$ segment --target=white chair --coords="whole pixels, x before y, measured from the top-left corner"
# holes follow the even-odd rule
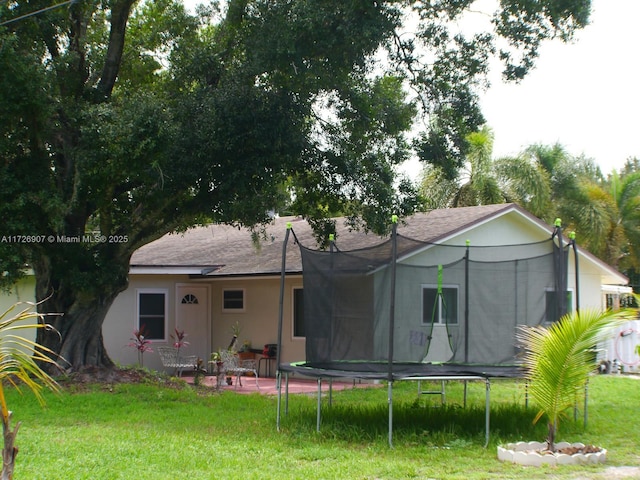
[[[256,382],[256,386],[259,390],[258,374],[255,360],[243,360],[241,363],[238,356],[235,352],[228,350],[224,350],[220,352],[221,359],[223,363],[222,370],[226,376],[236,377],[235,389],[238,385],[242,386],[241,380],[241,376],[249,373],[253,374]]]
[[[179,349],[172,346],[158,346],[157,350],[160,356],[163,367],[168,368],[174,368],[174,374],[181,376],[184,369],[196,370],[195,369],[197,362],[197,355],[182,355]]]

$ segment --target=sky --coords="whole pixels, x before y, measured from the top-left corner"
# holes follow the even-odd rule
[[[542,47],[534,70],[519,84],[503,83],[498,69],[492,73],[490,90],[481,95],[481,105],[488,125],[494,132],[494,157],[515,155],[531,144],[552,145],[556,143],[563,145],[568,153],[575,156],[584,155],[595,160],[605,174],[622,167],[627,157],[640,157],[640,37],[636,29],[640,20],[640,0],[592,0],[591,24],[578,32],[575,39],[568,45],[559,41],[546,42]],[[201,2],[196,0],[184,0],[188,7]],[[415,163],[406,166],[410,174],[417,167]]]
[[[481,102],[487,123],[494,131],[494,157],[516,154],[531,144],[539,143],[549,145],[559,142],[572,155],[584,155],[595,160],[605,174],[620,168],[628,157],[640,157],[640,121],[640,36],[637,31],[640,14],[640,0],[592,0],[591,24],[578,33],[573,43],[549,42],[543,46],[535,69],[519,84],[503,84],[497,74],[490,90],[482,96]]]

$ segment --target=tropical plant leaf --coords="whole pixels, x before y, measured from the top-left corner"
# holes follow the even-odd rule
[[[13,305],[0,315],[0,382],[8,382],[16,387],[20,392],[20,386],[25,385],[31,390],[39,401],[43,403],[41,391],[45,388],[55,391],[59,390],[58,383],[40,367],[39,363],[58,365],[59,357],[51,350],[21,335],[22,331],[37,329],[51,329],[52,327],[44,322],[44,315],[36,312],[36,304],[29,302],[20,302]],[[3,413],[7,406],[2,405]]]
[[[551,326],[520,327],[516,337],[524,349],[523,360],[527,378],[530,382],[529,393],[540,409],[535,421],[546,415],[549,422],[549,443],[552,445],[559,419],[575,404],[576,396],[584,389],[589,375],[595,368],[595,359],[593,348],[603,337],[613,324],[631,317],[632,312],[626,310],[614,312],[587,309],[567,314]]]

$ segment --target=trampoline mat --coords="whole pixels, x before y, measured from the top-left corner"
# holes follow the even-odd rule
[[[454,377],[475,376],[485,378],[521,378],[525,375],[523,368],[518,365],[493,365],[446,363],[426,363],[396,362],[391,365],[391,378],[398,380],[427,377]],[[383,380],[388,379],[390,366],[388,362],[366,362],[350,361],[345,362],[310,363],[300,362],[280,365],[279,370],[283,372],[294,373],[317,378],[341,378],[378,379]]]

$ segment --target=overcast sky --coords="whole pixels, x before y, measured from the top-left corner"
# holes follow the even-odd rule
[[[637,29],[640,18],[640,0],[592,0],[593,11],[590,25],[577,34],[577,40],[571,44],[552,42],[543,47],[536,69],[519,85],[504,85],[498,79],[481,100],[488,125],[495,131],[494,156],[515,154],[532,143],[552,144],[559,141],[573,155],[583,154],[597,161],[604,173],[620,168],[628,157],[640,157],[640,91],[640,36]]]

